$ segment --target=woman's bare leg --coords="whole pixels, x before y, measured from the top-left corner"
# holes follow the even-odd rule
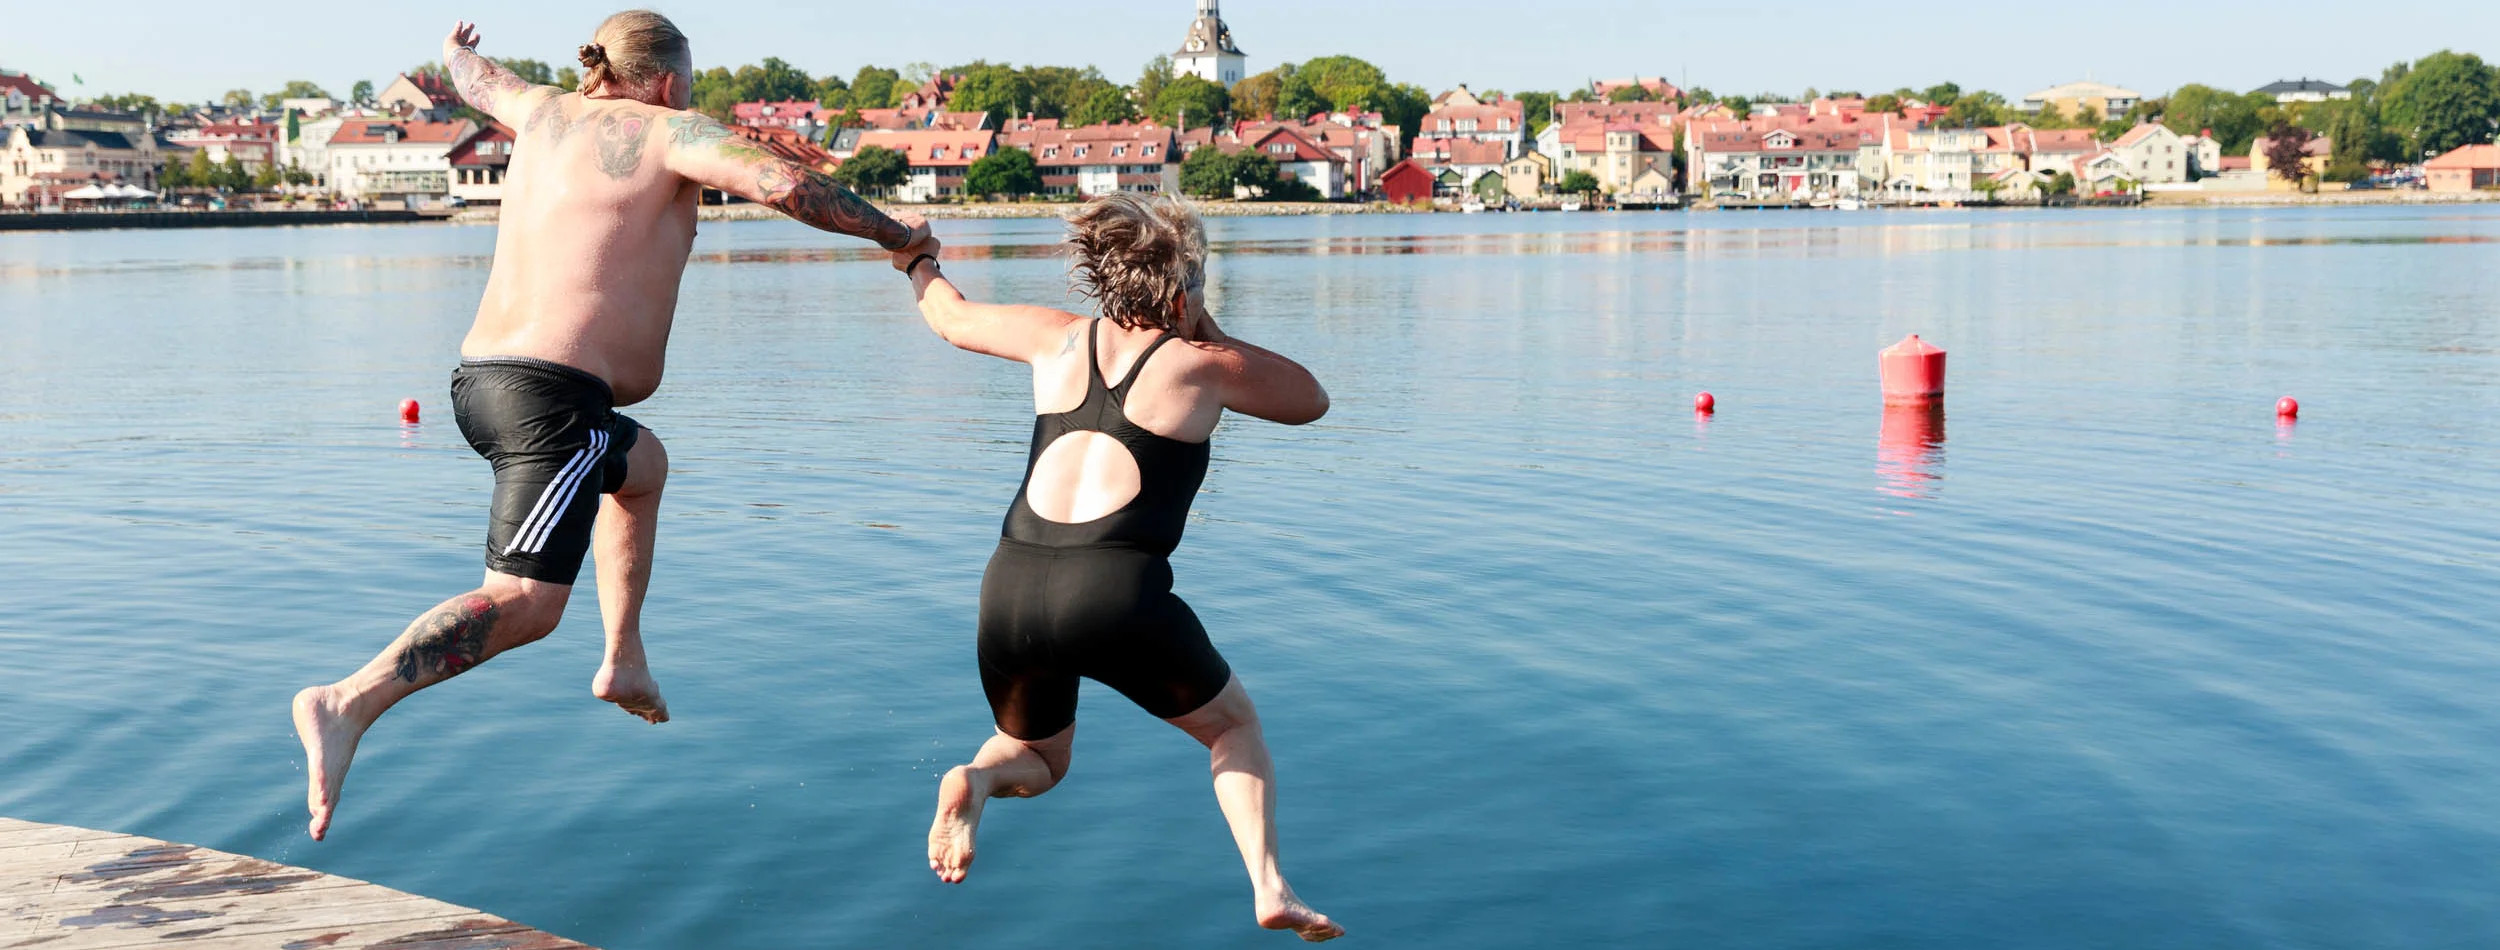
[[[992,797],[1035,797],[1051,789],[1066,773],[1071,761],[1074,724],[1048,739],[1027,742],[999,732],[986,741],[971,763],[951,769],[941,780],[937,811],[929,836],[929,866],[944,883],[960,883],[966,876],[974,855],[974,841],[984,804]]]
[[[293,698],[293,720],[307,755],[309,833],[317,840],[325,837],[359,738],[386,709],[413,693],[459,674],[500,653],[546,636],[561,618],[572,587],[490,572],[479,589],[450,599],[418,618],[389,646],[359,670],[336,683],[303,689]]]
[[[592,543],[606,644],[603,662],[592,684],[593,695],[653,724],[669,721],[668,708],[651,674],[641,636],[640,619],[651,571],[661,496],[667,475],[668,457],[659,439],[645,428],[628,454],[626,483],[616,492],[604,497],[594,527]]]
[[[1209,748],[1214,788],[1218,802],[1234,836],[1254,888],[1256,919],[1262,928],[1294,931],[1305,940],[1318,942],[1344,935],[1345,929],[1300,901],[1281,873],[1274,829],[1275,796],[1273,766],[1254,707],[1238,677],[1232,679],[1218,696],[1196,711],[1168,720]]]

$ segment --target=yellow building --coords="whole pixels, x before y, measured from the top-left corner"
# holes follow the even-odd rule
[[[2262,176],[2269,191],[2291,191],[2300,189],[2301,185],[2276,174],[2267,154],[2271,140],[2261,135],[2251,143],[2251,169]],[[2332,156],[2332,139],[2326,136],[2315,136],[2302,147],[2302,176],[2313,181],[2321,180]]]
[[[2036,113],[2053,105],[2062,115],[2099,122],[2115,117],[2122,117],[2142,100],[2141,93],[2128,89],[2088,80],[2068,83],[2033,92],[2025,96],[2020,104],[2022,111]]]
[[[1510,195],[1524,200],[1538,198],[1552,181],[1552,160],[1541,153],[1530,151],[1506,163],[1502,170],[1506,187]]]

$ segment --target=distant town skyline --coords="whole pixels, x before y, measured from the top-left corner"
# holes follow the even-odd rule
[[[1656,3],[1587,0],[1560,14],[1520,15],[1515,5],[1472,0],[1354,4],[1316,0],[1227,0],[1221,6],[1253,73],[1320,55],[1351,54],[1380,65],[1392,78],[1438,92],[1464,82],[1477,90],[1569,90],[1591,79],[1644,74],[1729,95],[1851,89],[1870,93],[1949,81],[2015,98],[2036,89],[2088,76],[2157,96],[2190,81],[2245,91],[2279,79],[2317,78],[2341,84],[2442,48],[2500,56],[2473,44],[2500,38],[2500,5],[2459,0],[2413,5],[2383,17],[2305,0],[2213,6],[2114,0],[2083,16],[2010,8],[1984,16],[1867,16],[1865,5],[1806,0],[1770,13],[1733,6],[1662,10]],[[384,84],[397,72],[438,57],[440,39],[457,16],[479,20],[490,56],[535,58],[562,67],[600,19],[623,4],[572,0],[519,7],[336,7],[317,17],[255,17],[256,6],[210,20],[194,4],[127,0],[116,18],[168,27],[141,31],[65,29],[0,53],[0,66],[32,73],[71,97],[136,91],[172,101],[210,101],[232,88],[267,93],[294,79],[308,79],[341,96],[358,79]],[[958,0],[935,22],[918,8],[770,2],[692,6],[657,4],[693,37],[698,66],[736,66],[776,55],[813,74],[849,75],[863,65],[956,64],[974,60],[1098,67],[1112,82],[1133,83],[1148,58],[1176,51],[1194,15],[1196,0],[1061,0],[1041,19],[1032,5],[1001,0]]]

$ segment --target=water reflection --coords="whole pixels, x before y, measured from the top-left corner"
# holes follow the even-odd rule
[[[1940,400],[1917,404],[1886,404],[1880,429],[1876,471],[1882,480],[1884,493],[1906,498],[1933,498],[1942,479],[1943,444],[1946,438],[1944,405]]]

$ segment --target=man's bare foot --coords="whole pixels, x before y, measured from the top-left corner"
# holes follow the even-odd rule
[[[292,717],[307,757],[309,833],[315,840],[324,840],[339,799],[344,780],[361,736],[371,723],[358,721],[346,710],[346,703],[334,686],[319,686],[302,689],[292,700]]]
[[[1256,903],[1257,921],[1262,928],[1274,930],[1291,930],[1308,942],[1321,942],[1343,936],[1345,932],[1343,927],[1299,901],[1287,888],[1277,894],[1261,894]]]
[[[983,808],[988,797],[983,790],[975,790],[976,776],[968,766],[956,766],[941,779],[936,815],[929,836],[928,854],[930,867],[945,883],[959,883],[965,879],[974,856],[974,841]]]
[[[604,664],[594,679],[591,690],[597,698],[611,703],[653,724],[670,721],[667,706],[646,666],[609,663]]]

